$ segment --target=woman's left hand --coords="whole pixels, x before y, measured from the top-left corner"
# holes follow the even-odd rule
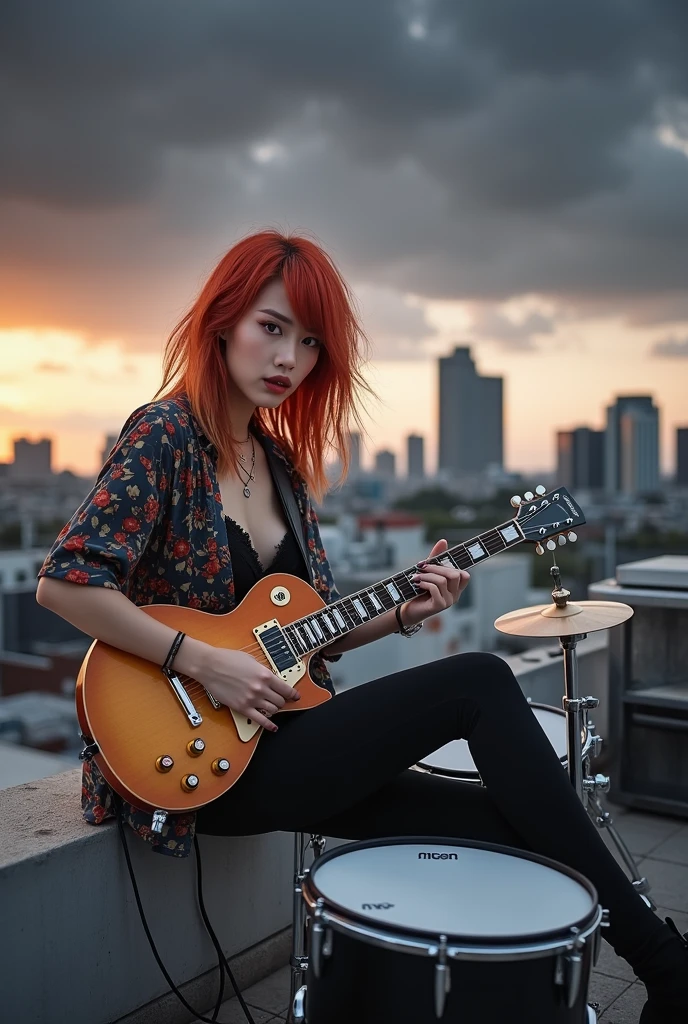
[[[446,609],[455,603],[470,581],[470,575],[467,571],[458,569],[450,565],[431,565],[424,569],[424,563],[419,562],[420,571],[412,578],[415,585],[424,592],[404,604],[401,610],[401,617],[404,625],[410,627]],[[436,542],[430,553],[429,558],[437,556],[448,548],[447,540],[443,539]]]

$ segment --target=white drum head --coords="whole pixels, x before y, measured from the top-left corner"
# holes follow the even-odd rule
[[[429,842],[394,843],[347,849],[323,861],[315,861],[310,878],[319,896],[341,911],[348,911],[378,926],[397,927],[416,933],[445,934],[457,941],[462,937],[515,943],[543,933],[563,933],[586,922],[596,908],[591,895],[581,883],[563,872],[523,857],[480,848]]]
[[[478,779],[479,776],[466,739],[453,740],[439,748],[419,762],[420,766],[440,774],[442,770]],[[567,760],[566,723],[566,714],[558,709],[544,706],[533,706],[532,710],[561,761]]]

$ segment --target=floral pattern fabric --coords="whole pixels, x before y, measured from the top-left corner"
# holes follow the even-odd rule
[[[56,539],[38,575],[63,579],[72,583],[117,588],[137,605],[160,603],[181,605],[219,614],[232,610],[236,605],[231,561],[216,472],[217,452],[194,417],[185,395],[139,407],[128,419],[91,492]],[[262,444],[286,465],[301,516],[309,557],[312,585],[327,604],[339,598],[320,536],[317,518],[304,482],[275,441],[260,434]],[[191,852],[196,814],[169,815],[161,834],[151,832],[151,814],[124,802],[123,817],[157,852],[184,857]],[[117,799],[94,762],[83,763],[82,807],[85,820],[96,825],[116,813]],[[314,655],[309,666],[314,681],[335,692],[322,655]]]

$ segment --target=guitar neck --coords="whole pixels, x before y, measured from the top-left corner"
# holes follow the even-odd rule
[[[294,621],[283,627],[283,631],[295,652],[302,655],[324,647],[363,624],[393,609],[423,592],[411,579],[418,571],[418,566],[414,565],[355,593],[328,605],[319,611]],[[515,546],[524,540],[524,535],[514,519],[453,547],[428,560],[426,564],[448,564],[461,569],[468,569],[502,551]]]

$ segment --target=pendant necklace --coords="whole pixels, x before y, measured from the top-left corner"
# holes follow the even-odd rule
[[[249,482],[255,479],[255,447],[253,437],[249,431],[249,438],[251,442],[251,446],[252,450],[250,471],[243,465],[237,463],[236,467],[240,475],[240,479],[244,485],[243,489],[243,493],[246,498],[250,498],[250,490],[248,486]],[[239,453],[239,458],[244,464],[246,461],[246,456]],[[246,479],[242,479],[241,473],[247,473]]]

